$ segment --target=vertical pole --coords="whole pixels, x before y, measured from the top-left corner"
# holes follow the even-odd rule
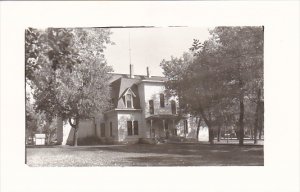
[[[151,132],[152,134],[153,124],[153,120],[151,118],[150,123],[150,137],[151,139],[152,135]],[[155,136],[155,131],[154,133],[154,138]]]
[[[135,121],[131,120],[131,130],[133,136],[134,134],[134,122]]]
[[[228,138],[229,136],[227,130],[227,126],[225,126],[226,131],[224,132],[226,132],[227,142],[228,144]]]
[[[163,118],[163,129],[165,133],[166,136],[165,124],[165,120]]]
[[[177,136],[177,134],[175,135],[176,128],[175,127],[175,120],[173,119],[172,121],[173,123],[174,135]]]
[[[129,34],[129,62],[131,66],[131,48],[130,35],[130,31]]]

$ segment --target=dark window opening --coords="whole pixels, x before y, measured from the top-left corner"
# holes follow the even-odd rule
[[[174,132],[174,136],[177,136],[177,129],[175,127]]]
[[[112,137],[113,136],[112,131],[112,122],[110,122],[110,137]]]
[[[186,120],[184,120],[184,132],[185,134],[188,133],[188,121]]]
[[[105,137],[105,123],[101,123],[100,128],[101,126],[101,137]]]
[[[153,100],[149,100],[149,110],[150,114],[154,114],[154,105]]]
[[[176,103],[173,99],[171,102],[171,106],[172,114],[176,114]]]
[[[169,122],[165,121],[165,130],[168,130],[168,123]]]
[[[127,121],[127,128],[128,136],[131,136],[132,134],[132,121]]]
[[[134,121],[134,135],[138,135],[138,121]]]
[[[165,107],[165,101],[164,94],[160,94],[160,105],[161,107]]]

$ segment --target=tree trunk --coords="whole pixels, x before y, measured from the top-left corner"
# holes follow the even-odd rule
[[[221,131],[221,127],[222,126],[218,125],[217,136],[217,141],[220,142],[220,137]]]
[[[73,142],[73,146],[77,146],[78,144],[77,145],[78,139],[78,128],[75,128],[74,133],[74,137],[72,138],[74,138]]]
[[[50,143],[51,139],[51,133],[48,133],[47,136],[47,144],[50,145],[51,141]]]
[[[250,138],[252,141],[253,137],[253,131],[251,127],[249,128],[250,134]]]
[[[210,123],[209,132],[209,140],[210,144],[214,144],[214,132],[212,127]],[[211,114],[209,111],[209,122],[213,122],[211,120]]]
[[[262,127],[260,127],[259,132],[259,138],[261,141],[262,131]]]
[[[213,129],[211,128],[209,128],[209,142],[210,144],[214,144],[214,136]]]
[[[74,134],[74,146],[77,146],[78,140],[78,135],[79,123],[79,119],[77,116],[76,121],[76,122]]]
[[[74,130],[73,141],[73,146],[77,146],[78,136],[79,121],[79,119],[77,116],[75,119],[75,123],[74,125],[71,121],[71,118],[69,118],[69,123]]]
[[[257,96],[257,103],[255,117],[254,132],[254,144],[257,144],[257,132],[259,124],[258,120],[259,120],[260,100],[261,95],[261,91],[262,90],[258,89]]]
[[[255,119],[254,132],[254,144],[257,144],[257,119]]]
[[[204,121],[208,127],[209,133],[209,140],[210,144],[214,144],[214,140],[212,139],[214,139],[213,132],[210,121],[209,121],[205,115],[205,114],[202,108],[200,106],[199,110],[202,117]]]
[[[244,143],[244,100],[243,95],[241,95],[240,100],[240,109],[239,124],[239,145],[243,145]]]
[[[197,141],[199,141],[199,134],[201,122],[201,118],[199,116],[198,121],[198,122],[196,134]]]

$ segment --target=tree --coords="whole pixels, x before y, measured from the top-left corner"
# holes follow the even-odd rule
[[[111,33],[108,29],[94,28],[48,28],[40,35],[41,49],[37,58],[37,65],[41,67],[34,70],[33,83],[34,95],[36,110],[45,112],[47,120],[52,121],[53,117],[59,116],[68,121],[74,130],[74,145],[77,145],[77,137],[80,120],[90,118],[97,113],[107,110],[110,106],[110,101],[108,96],[109,92],[109,86],[108,84],[112,68],[107,65],[103,52],[105,45],[111,43],[109,37]]]
[[[225,75],[224,82],[226,82],[231,93],[231,98],[239,101],[239,108],[240,112],[239,117],[239,144],[243,146],[244,130],[245,99],[250,97],[253,92],[262,89],[263,83],[263,27],[218,27],[211,31],[216,37],[218,44],[219,42],[218,52],[222,54],[216,56],[219,56],[223,59],[221,64],[226,67],[222,70]]]
[[[213,143],[213,128],[216,124],[224,124],[224,122],[230,122],[238,125],[239,144],[243,146],[245,115],[245,99],[249,100],[258,89],[262,89],[263,81],[263,27],[218,27],[210,31],[211,37],[203,43],[195,39],[191,50],[193,57],[187,60],[185,56],[179,59],[173,58],[169,61],[163,60],[161,64],[165,74],[168,78],[167,87],[171,94],[177,94],[181,103],[181,107],[185,112],[189,112],[201,116],[209,129],[209,137],[210,143]],[[239,113],[237,115],[234,109],[238,107]],[[236,115],[238,116],[238,122],[235,121]],[[227,121],[230,116],[231,120]]]
[[[26,105],[25,109],[26,115],[26,127],[25,131],[26,139],[33,137],[34,132],[37,130],[36,114],[34,110],[34,106],[30,103],[28,94],[26,94],[26,99],[25,103]]]
[[[29,28],[25,30],[25,71],[26,83],[29,81],[34,79],[34,71],[38,69],[39,67],[37,61],[41,48],[41,41],[38,39],[40,39],[41,31],[37,29],[31,28]]]
[[[174,58],[172,57],[170,61],[163,60],[161,63],[161,67],[162,67],[164,71],[164,75],[169,79],[166,83],[166,87],[169,94],[177,95],[179,100],[181,113],[188,113],[200,119],[200,118],[204,120],[209,129],[209,140],[212,145],[213,142],[213,130],[212,123],[213,119],[211,110],[213,105],[217,99],[217,94],[213,94],[214,90],[213,87],[217,84],[213,84],[217,81],[211,81],[215,77],[211,71],[198,71],[197,66],[193,65],[195,64],[197,58],[190,54],[186,53],[180,58]]]
[[[75,129],[74,136],[74,145],[77,146],[77,139],[79,124],[81,119],[86,119],[90,118],[96,114],[103,112],[110,108],[110,102],[109,98],[110,94],[109,83],[110,76],[108,72],[111,72],[111,68],[104,63],[99,63],[99,61],[95,61],[91,63],[83,63],[74,67],[72,72],[68,72],[68,70],[64,70],[60,69],[58,76],[59,81],[57,87],[57,99],[61,109],[61,113],[64,118],[68,118],[69,123]]]

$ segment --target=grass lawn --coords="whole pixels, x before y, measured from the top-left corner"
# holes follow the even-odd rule
[[[179,143],[181,144],[168,144],[148,145],[144,144],[126,145],[84,146],[75,147],[65,146],[31,148],[27,148],[27,164],[30,166],[264,166],[264,157],[263,146],[255,145],[250,146],[250,145],[241,146],[235,145],[216,145]]]

